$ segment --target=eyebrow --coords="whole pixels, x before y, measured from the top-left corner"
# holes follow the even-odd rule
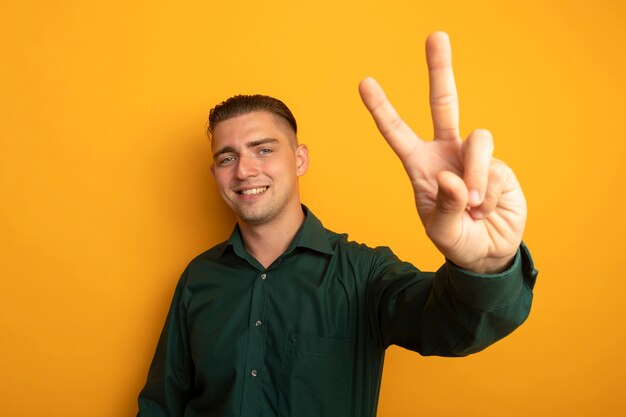
[[[278,139],[272,138],[262,138],[246,143],[245,146],[247,148],[253,148],[262,145],[270,143],[279,143]],[[216,151],[213,155],[213,158],[216,159],[220,155],[226,153],[236,153],[236,151],[233,147],[229,146],[224,146]]]

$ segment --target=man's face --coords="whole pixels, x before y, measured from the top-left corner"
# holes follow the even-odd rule
[[[269,112],[257,111],[222,121],[214,128],[212,145],[214,161],[211,170],[217,183],[221,195],[237,216],[238,220],[253,225],[270,223],[282,215],[288,215],[295,210],[301,210],[297,181],[297,177],[304,174],[308,166],[308,151],[305,145],[296,145],[296,138],[286,121]]]

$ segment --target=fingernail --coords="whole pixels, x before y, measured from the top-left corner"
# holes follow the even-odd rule
[[[479,209],[471,209],[471,214],[474,219],[479,220],[480,220],[484,218],[484,213]]]
[[[469,193],[468,200],[469,198],[469,205],[474,206],[481,204],[480,203],[480,194],[478,190],[476,189],[472,189]]]

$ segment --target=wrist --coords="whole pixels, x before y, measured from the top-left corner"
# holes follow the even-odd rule
[[[514,253],[509,256],[498,258],[485,258],[470,264],[465,264],[455,263],[456,266],[462,269],[478,274],[497,274],[508,270],[514,263],[516,253]]]

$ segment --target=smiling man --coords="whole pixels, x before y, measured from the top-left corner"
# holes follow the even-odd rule
[[[285,250],[302,223],[304,216],[300,201],[297,178],[306,172],[308,165],[308,151],[306,146],[297,143],[295,118],[282,102],[265,96],[235,96],[211,111],[209,126],[213,138],[214,162],[211,169],[223,198],[236,215],[239,227],[243,234],[250,236],[245,241],[247,251],[266,268]],[[275,244],[269,245],[268,238],[273,240]]]
[[[448,36],[437,32],[426,41],[435,141],[422,141],[399,117],[378,85],[371,77],[362,81],[359,90],[380,131],[403,163],[414,189],[417,212],[430,239],[447,259],[437,273],[424,272],[399,259],[386,247],[371,248],[348,240],[346,235],[329,231],[300,201],[298,177],[306,173],[309,161],[307,146],[298,143],[296,120],[282,101],[261,95],[231,97],[211,110],[209,124],[214,160],[211,170],[224,200],[237,216],[237,223],[229,239],[195,258],[181,276],[139,403],[139,416],[233,416],[352,417],[375,416],[385,349],[393,343],[424,355],[461,356],[479,351],[510,333],[524,321],[529,313],[536,274],[529,254],[521,240],[526,218],[526,203],[512,169],[492,157],[493,141],[488,131],[476,130],[464,141],[459,137],[457,103]]]

